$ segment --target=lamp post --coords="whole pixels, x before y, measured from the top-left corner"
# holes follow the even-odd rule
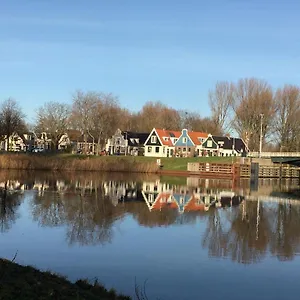
[[[260,116],[260,139],[259,143],[260,141],[259,146],[259,157],[261,157],[262,147],[262,136],[263,132],[262,130],[263,120],[264,114],[261,113]]]
[[[127,154],[128,140],[127,137],[127,131],[123,132],[125,133],[125,157]]]

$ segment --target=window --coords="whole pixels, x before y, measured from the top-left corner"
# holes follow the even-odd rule
[[[152,152],[152,147],[148,147],[148,152]]]
[[[183,143],[187,143],[187,138],[185,137],[183,137]]]
[[[158,153],[159,153],[159,147],[155,147],[155,152]]]
[[[157,139],[156,136],[151,136],[151,143],[156,143]]]
[[[186,148],[184,147],[182,151],[185,152],[186,152]]]
[[[163,153],[165,153],[165,147],[163,147]]]
[[[188,152],[191,152],[191,148],[188,148]]]
[[[212,141],[210,140],[208,141],[207,142],[207,147],[211,148],[212,146]]]

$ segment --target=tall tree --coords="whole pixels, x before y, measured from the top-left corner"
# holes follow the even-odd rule
[[[92,124],[94,135],[98,141],[97,143],[99,151],[101,145],[101,141],[105,140],[114,134],[118,127],[121,129],[125,130],[124,126],[126,110],[123,110],[119,105],[118,98],[111,94],[99,93],[99,97],[96,103],[95,109],[92,114]]]
[[[73,101],[71,119],[72,124],[74,128],[81,131],[84,137],[85,142],[84,153],[87,153],[87,139],[94,127],[93,120],[93,116],[97,106],[100,97],[99,93],[93,92],[89,92],[77,91],[73,97]]]
[[[192,131],[204,132],[209,133],[215,135],[221,135],[223,131],[222,131],[221,127],[217,124],[213,118],[206,117],[202,118],[199,113],[189,112],[183,112],[185,113],[181,113],[182,121],[182,127]]]
[[[212,115],[212,119],[215,123],[217,128],[226,133],[229,129],[231,121],[231,112],[233,100],[233,95],[234,87],[233,83],[225,82],[217,82],[214,89],[209,91],[209,103]]]
[[[52,145],[52,149],[58,149],[58,144],[60,139],[63,134],[65,134],[69,126],[70,118],[70,114],[71,110],[69,105],[57,102],[48,102],[38,109],[37,114],[37,122],[36,131],[44,131],[50,134]]]
[[[169,130],[181,130],[181,120],[180,115],[178,111],[165,105],[160,102],[147,102],[139,113],[138,116],[138,125],[139,131],[150,132],[154,127],[159,128],[163,128]]]
[[[276,104],[276,115],[275,119],[274,126],[275,133],[278,139],[280,150],[285,151],[299,151],[300,141],[300,88],[296,86],[289,85],[285,85],[282,89],[278,89],[275,96]]]
[[[6,145],[7,149],[5,150],[9,151],[9,139],[13,133],[15,133],[22,134],[26,129],[25,122],[24,120],[25,116],[22,111],[16,100],[10,98],[2,102],[2,103],[0,107],[0,133],[3,140],[4,137],[7,141]]]
[[[240,79],[234,88],[232,105],[235,115],[233,123],[233,127],[238,133],[242,137],[246,140],[249,140],[248,145],[249,149],[253,151],[258,151],[260,142],[260,132],[262,126],[262,140],[264,141],[267,136],[271,133],[271,128],[275,113],[275,103],[272,89],[269,84],[265,81],[253,78],[248,79]]]

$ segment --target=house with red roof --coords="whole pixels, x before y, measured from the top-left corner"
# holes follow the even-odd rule
[[[145,149],[144,155],[150,157],[171,157],[175,156],[175,144],[182,133],[179,131],[168,130],[162,129],[153,128],[153,129],[144,143]]]
[[[183,129],[180,136],[176,142],[175,145],[175,151],[177,156],[184,157],[188,157],[201,156],[201,146],[203,142],[207,139],[208,135],[207,133],[201,132],[188,131],[187,129]]]

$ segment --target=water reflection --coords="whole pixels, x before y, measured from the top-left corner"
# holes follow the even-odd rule
[[[211,257],[229,258],[239,263],[249,263],[260,262],[270,253],[282,260],[291,260],[300,250],[300,202],[290,199],[293,188],[297,188],[297,182],[289,181],[279,183],[272,180],[259,182],[259,189],[252,191],[249,181],[235,182],[228,180],[213,180],[194,178],[161,178],[157,177],[131,178],[127,175],[119,175],[114,178],[108,175],[85,174],[81,176],[70,174],[21,174],[14,176],[0,174],[0,189],[14,191],[1,198],[1,232],[9,230],[19,216],[17,208],[22,204],[23,195],[26,190],[34,191],[29,199],[29,205],[34,221],[44,227],[65,227],[65,240],[70,245],[104,245],[113,241],[115,231],[129,214],[142,227],[166,227],[200,223],[203,230],[201,237],[201,244]]]
[[[21,204],[23,197],[24,185],[18,181],[10,180],[5,180],[0,183],[0,203],[1,201],[0,210],[0,232],[7,232],[12,226],[19,217],[18,209]]]

